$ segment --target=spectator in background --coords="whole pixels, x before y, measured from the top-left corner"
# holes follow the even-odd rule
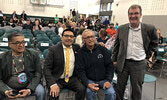
[[[16,25],[14,23],[12,18],[10,18],[9,23],[9,24],[11,27],[15,27]]]
[[[56,25],[59,21],[59,18],[57,14],[56,15],[54,19],[55,19],[55,23]]]
[[[78,24],[79,20],[79,14],[77,9],[76,13],[76,17],[75,20]]]
[[[106,29],[108,35],[110,35],[110,39],[114,34],[118,33],[117,32],[114,27],[114,23],[111,23],[110,27]]]
[[[44,27],[46,26],[46,23],[44,18],[42,18],[41,21],[41,26]]]
[[[105,20],[103,23],[104,26],[105,24],[105,28],[107,28],[109,24],[110,24],[108,19],[106,17]]]
[[[72,21],[74,21],[75,23],[76,19],[76,13],[75,9],[73,9],[72,14]]]
[[[68,15],[66,21],[67,23],[71,21],[70,15],[69,17]]]
[[[15,17],[18,19],[18,14],[17,16],[16,11],[13,11],[13,12],[11,16],[11,17],[14,21]]]
[[[79,44],[80,47],[84,46],[83,45],[83,41],[82,34],[85,29],[86,28],[80,28],[78,34],[78,36],[76,38],[75,43]]]
[[[21,15],[21,19],[22,17],[25,21],[27,19],[27,15],[23,9],[23,11]]]
[[[59,24],[60,26],[58,29],[58,34],[61,38],[62,35],[62,32],[66,29],[66,25],[61,23]]]
[[[6,16],[4,14],[3,17],[0,23],[1,25],[1,27],[3,27],[7,25],[9,25],[9,23],[6,19]]]
[[[93,26],[91,22],[87,28],[88,29],[93,30]]]
[[[35,23],[33,27],[33,32],[35,32],[35,30],[40,30],[44,31],[43,27],[39,24],[39,19],[35,19]]]
[[[23,24],[22,28],[23,26],[23,29],[30,29],[32,34],[33,34],[33,24],[32,26],[30,18],[27,18],[26,24]]]
[[[20,26],[24,25],[23,24],[21,20],[22,19],[18,19],[17,24],[15,25]]]
[[[67,21],[67,19],[65,17],[64,15],[61,21],[61,23],[66,23]]]
[[[119,25],[117,22],[115,28],[117,32]]]
[[[18,23],[18,19],[15,17],[14,16],[13,23],[16,25]]]
[[[153,69],[153,67],[152,66],[154,65],[155,62],[158,60],[156,59],[157,53],[156,51],[155,52],[152,52],[152,54],[151,57],[149,58],[149,60],[148,60],[148,67],[149,67],[149,69]],[[158,44],[160,46],[162,45],[163,46],[164,44],[162,44],[163,43],[163,37],[162,38],[161,31],[160,30],[158,27],[156,32],[158,37]],[[166,44],[165,44],[166,45]]]
[[[101,45],[101,43],[104,44],[106,43],[109,38],[108,38],[106,30],[102,28],[99,32],[99,38],[97,38],[97,43],[98,41]]]
[[[114,46],[116,35],[115,33],[110,39],[109,38],[105,44],[105,47],[109,50],[111,50]]]
[[[163,43],[163,38],[161,34],[160,28],[157,28],[157,31],[158,41],[159,39],[158,43],[159,45]]]
[[[72,22],[71,27],[72,31],[73,30],[75,38],[77,36],[78,34],[79,29],[76,27],[76,23],[74,22]]]

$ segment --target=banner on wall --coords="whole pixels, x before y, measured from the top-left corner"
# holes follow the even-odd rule
[[[33,4],[42,5],[51,5],[60,6],[64,6],[63,1],[61,0],[33,0],[29,1]]]
[[[113,15],[113,23],[115,20],[115,15]]]

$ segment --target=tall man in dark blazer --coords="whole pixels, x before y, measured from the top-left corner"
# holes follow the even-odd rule
[[[11,50],[8,51],[4,53],[0,54],[0,100],[5,97],[12,99],[17,98],[21,98],[30,95],[34,95],[36,96],[36,100],[45,100],[45,91],[43,87],[40,83],[41,75],[42,72],[40,60],[39,56],[37,52],[31,50],[25,49],[25,45],[24,36],[20,33],[15,32],[17,33],[12,33],[8,35],[8,42],[11,49]],[[14,92],[12,91],[16,91],[19,93]]]
[[[49,91],[50,98],[57,99],[60,91],[60,89],[65,88],[75,91],[76,93],[75,99],[78,100],[84,100],[85,94],[86,89],[85,88],[77,78],[75,75],[74,67],[75,59],[75,55],[80,47],[77,45],[73,44],[74,36],[74,34],[72,30],[70,29],[65,29],[62,34],[62,39],[61,37],[62,42],[54,46],[50,47],[47,55],[45,60],[44,67],[44,73],[46,81]],[[68,74],[65,73],[69,72],[68,73]],[[66,53],[69,52],[68,54]],[[69,57],[70,59],[67,58]],[[68,66],[70,67],[67,67]]]
[[[22,19],[27,20],[27,15],[23,9],[22,15],[21,13],[21,18],[24,18]]]
[[[11,17],[14,21],[15,16],[18,20],[18,14],[17,16],[16,11],[13,11],[12,15],[11,13]]]
[[[145,70],[147,63],[146,59],[148,59],[151,55],[152,52],[155,51],[156,46],[157,48],[158,39],[156,34],[156,30],[154,26],[146,24],[140,22],[140,19],[142,15],[142,11],[141,6],[137,5],[132,5],[128,10],[128,15],[129,21],[130,23],[123,25],[118,28],[118,31],[112,55],[112,58],[115,66],[116,66],[118,73],[117,88],[116,92],[117,96],[117,100],[123,100],[124,93],[128,78],[130,75],[130,79],[132,88],[132,100],[141,100],[142,96],[142,85],[144,81]]]

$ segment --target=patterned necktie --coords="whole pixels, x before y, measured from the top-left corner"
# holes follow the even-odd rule
[[[68,83],[69,79],[69,67],[70,61],[69,48],[66,48],[66,59],[65,72],[65,82]]]

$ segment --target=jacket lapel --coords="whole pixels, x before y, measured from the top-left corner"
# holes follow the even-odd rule
[[[124,43],[125,53],[126,55],[128,43],[129,30],[129,24],[127,24],[124,30],[124,34],[125,32],[124,36],[125,40],[124,38]]]
[[[12,52],[10,51],[9,55],[8,53],[6,60],[7,58],[7,63],[6,61],[7,65],[6,67],[8,68],[10,76],[12,73],[13,64],[12,61]]]
[[[23,54],[24,61],[24,65],[25,71],[28,70],[28,66],[30,65],[32,59],[29,58],[31,58],[27,51],[25,50]],[[32,62],[33,62],[33,61],[32,60]]]
[[[64,52],[63,47],[61,42],[59,46],[60,46],[60,58],[62,62],[63,60],[63,68],[65,64],[64,56]]]
[[[143,47],[145,47],[144,43],[147,43],[147,37],[146,39],[147,35],[147,32],[146,32],[144,27],[142,23],[141,24],[141,30],[143,42]]]

